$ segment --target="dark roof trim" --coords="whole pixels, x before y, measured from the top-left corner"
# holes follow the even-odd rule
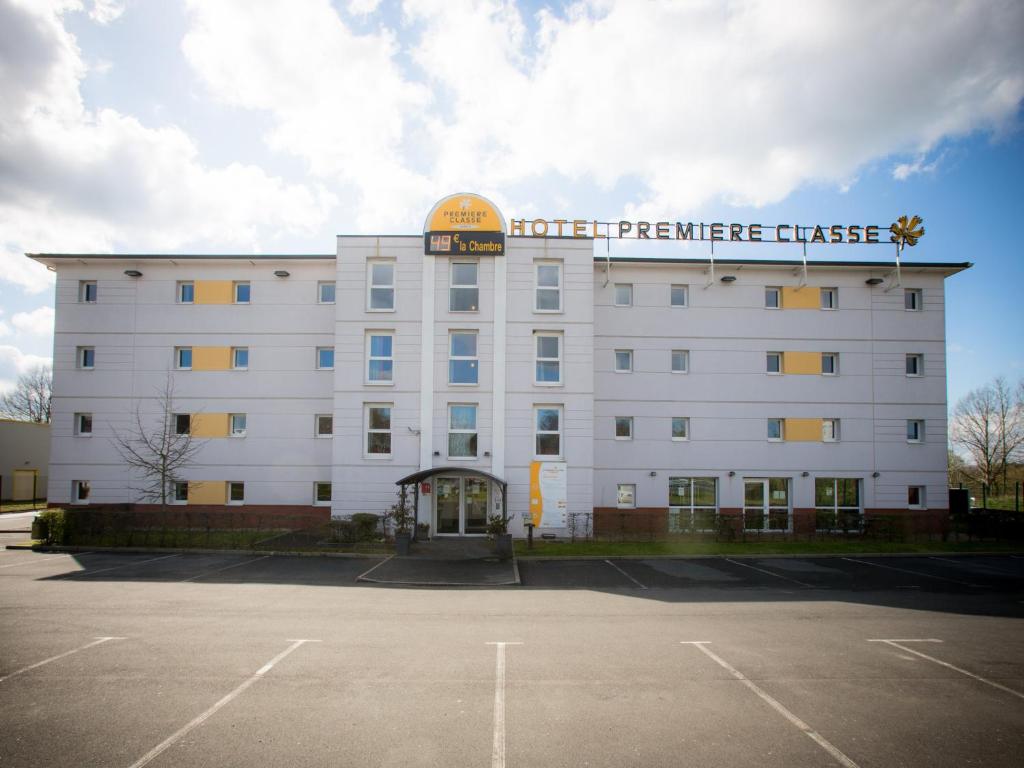
[[[607,262],[629,264],[681,264],[707,266],[711,264],[711,259],[610,257],[594,256],[594,263],[598,264]],[[897,265],[894,261],[807,260],[807,267],[857,267],[883,269],[895,269]],[[804,262],[800,260],[715,258],[714,265],[803,267]],[[974,264],[970,262],[902,262],[900,267],[908,269],[922,268],[951,270],[955,272],[971,268]]]
[[[25,255],[34,259],[87,259],[142,260],[163,259],[170,260],[203,259],[274,260],[291,259],[336,259],[336,254],[164,254],[114,254],[92,253],[26,253]]]
[[[400,486],[419,482],[433,476],[450,473],[468,474],[483,477],[491,480],[504,487],[507,486],[507,482],[493,474],[481,470],[468,467],[452,466],[441,466],[418,471],[398,480],[395,484]]]

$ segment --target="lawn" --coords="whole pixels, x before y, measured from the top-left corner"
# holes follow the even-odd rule
[[[16,502],[6,501],[0,504],[0,514],[14,513],[46,509],[47,503],[45,499],[34,502]]]
[[[746,555],[774,555],[779,554],[812,555],[884,553],[896,553],[1009,552],[1024,551],[1024,542],[963,541],[959,542],[901,542],[866,540],[847,540],[748,542],[681,541],[654,542],[613,542],[579,541],[575,542],[535,541],[532,549],[527,549],[527,541],[515,541],[516,555],[521,558],[558,556],[603,557],[642,556]]]

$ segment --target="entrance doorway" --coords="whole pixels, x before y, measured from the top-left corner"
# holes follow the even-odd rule
[[[435,479],[436,495],[436,521],[435,530],[438,535],[484,535],[487,531],[487,515],[489,500],[489,481],[482,478],[463,476],[440,476]]]
[[[744,484],[744,506],[743,511],[744,531],[787,531],[789,527],[789,483],[787,478],[766,478],[764,479],[745,479]]]

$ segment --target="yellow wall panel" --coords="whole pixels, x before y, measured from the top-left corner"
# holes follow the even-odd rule
[[[194,304],[231,304],[233,301],[233,281],[196,281],[194,284],[195,287]]]
[[[189,481],[188,486],[188,504],[196,504],[224,505],[227,501],[226,481]]]
[[[820,289],[816,287],[805,286],[798,289],[794,287],[782,287],[782,309],[820,309]]]
[[[785,420],[784,435],[786,441],[801,441],[822,442],[822,419],[812,419],[788,418]]]
[[[227,437],[229,433],[229,414],[223,413],[198,413],[191,416],[191,435],[200,438],[216,438]]]
[[[192,371],[215,371],[231,369],[231,347],[192,347]]]
[[[821,352],[798,352],[786,351],[783,355],[783,372],[786,374],[821,374]]]

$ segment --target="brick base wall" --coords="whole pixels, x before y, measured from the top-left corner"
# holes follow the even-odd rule
[[[71,514],[101,522],[103,518],[117,519],[119,525],[130,528],[149,529],[159,528],[228,530],[237,529],[302,529],[324,524],[330,520],[330,508],[308,505],[248,505],[240,506],[218,505],[172,505],[162,512],[159,505],[147,504],[113,504],[109,505],[65,505]]]

